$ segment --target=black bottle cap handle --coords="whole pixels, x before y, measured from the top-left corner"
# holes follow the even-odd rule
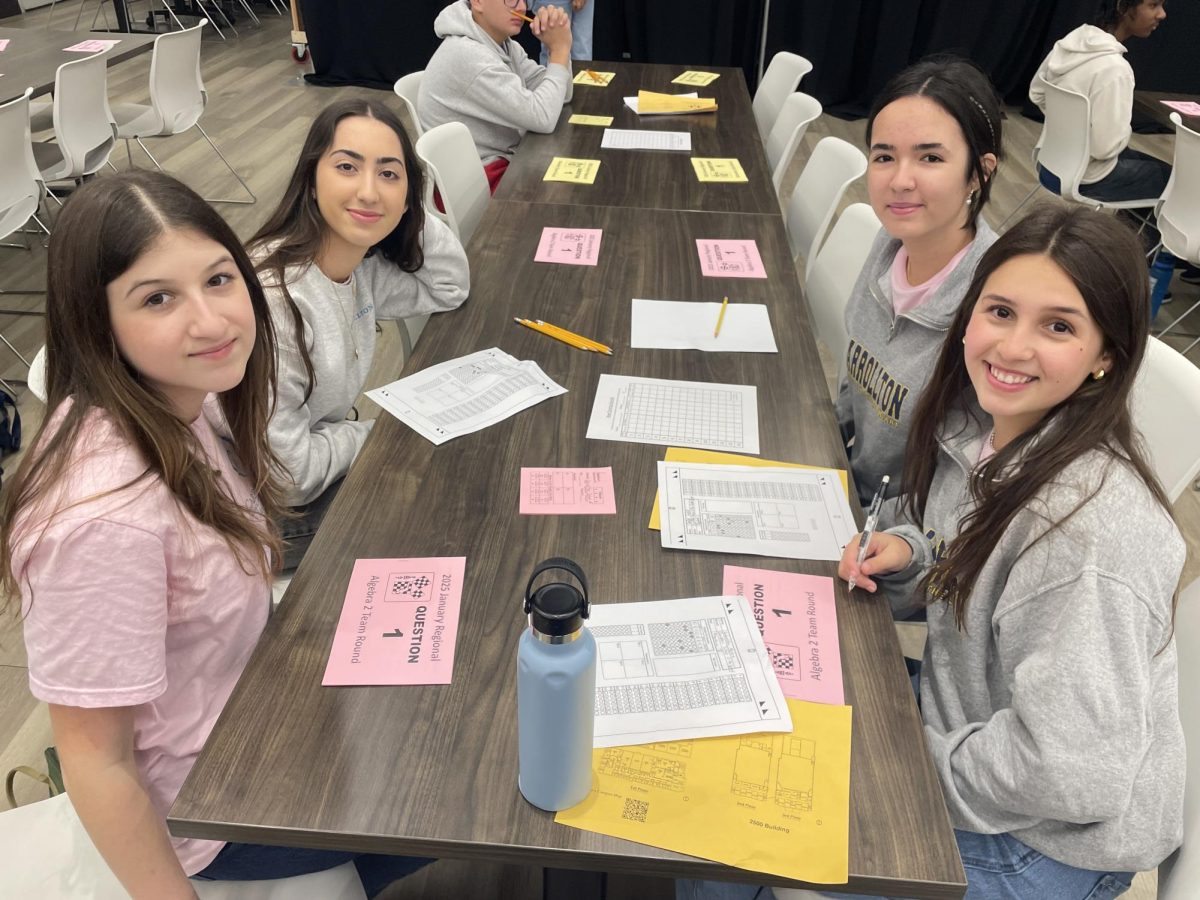
[[[532,610],[532,590],[534,581],[543,572],[554,569],[565,571],[574,577],[581,585],[583,599],[582,618],[588,618],[590,614],[590,607],[588,583],[585,575],[580,567],[571,559],[564,557],[552,557],[538,564],[531,575],[524,594],[523,607],[525,614],[530,614]]]

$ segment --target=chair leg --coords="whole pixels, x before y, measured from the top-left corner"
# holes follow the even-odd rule
[[[1198,308],[1200,308],[1200,301],[1196,301],[1190,308],[1164,328],[1156,336],[1161,339],[1174,327]],[[1187,349],[1191,348],[1192,344]]]
[[[217,24],[213,16],[209,13],[202,0],[195,0],[196,5],[205,15],[209,19],[209,23],[222,41],[227,40],[221,29]]]
[[[256,196],[245,181],[224,156],[216,145],[203,129],[201,125],[197,122],[195,126],[228,169],[234,176],[249,196],[249,200],[241,199],[205,198],[208,202],[217,203],[246,204],[247,205],[256,203]]]
[[[0,340],[25,366],[28,370],[31,366],[30,361],[26,359],[4,335],[0,332]]]
[[[215,0],[212,4],[217,13],[221,16],[227,27],[233,32],[234,36],[239,36],[239,32],[226,15],[221,7],[219,0]],[[207,13],[207,9],[203,0],[196,0],[197,5]],[[215,29],[216,28],[215,21],[213,23]],[[213,18],[209,16],[210,20]]]
[[[140,137],[136,137],[134,138],[158,171],[165,172],[165,171],[161,165],[145,145]]]
[[[253,10],[250,4],[245,0],[238,0],[239,4],[246,12],[254,24],[261,26],[261,22]]]
[[[1197,337],[1180,352],[1185,355],[1194,347],[1198,344],[1200,344],[1200,337]]]

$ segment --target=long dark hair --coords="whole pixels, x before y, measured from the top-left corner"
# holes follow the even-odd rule
[[[1133,232],[1114,218],[1081,206],[1054,203],[1039,207],[997,240],[983,256],[944,343],[938,362],[917,407],[905,452],[906,512],[913,522],[922,523],[938,455],[938,440],[948,416],[964,407],[971,417],[974,393],[964,362],[963,339],[975,306],[989,277],[1003,264],[1022,255],[1046,255],[1072,280],[1103,336],[1103,347],[1113,360],[1102,379],[1091,378],[1029,430],[1010,442],[971,474],[970,488],[975,508],[959,524],[959,531],[944,555],[926,575],[919,590],[929,602],[945,600],[952,606],[959,628],[964,626],[966,605],[976,579],[1005,529],[1042,489],[1083,453],[1100,449],[1134,470],[1170,516],[1170,503],[1147,462],[1131,418],[1128,400],[1146,349],[1150,307],[1145,262]]]
[[[120,490],[156,476],[194,519],[223,535],[245,569],[250,561],[268,576],[281,544],[272,523],[282,508],[282,494],[271,473],[277,463],[265,435],[275,378],[275,341],[267,302],[249,257],[231,228],[202,198],[177,180],[158,172],[132,172],[98,178],[77,190],[61,213],[49,244],[46,313],[47,335],[47,409],[57,410],[71,397],[70,409],[59,421],[48,415],[7,488],[0,518],[0,585],[14,601],[19,595],[19,574],[12,567],[15,534],[37,524],[18,520],[19,514],[37,508],[65,478],[85,420],[93,410],[100,409],[147,463],[143,474]],[[161,392],[149,385],[119,353],[112,329],[106,287],[131,267],[160,236],[172,228],[194,231],[220,244],[229,252],[246,284],[256,318],[256,338],[241,383],[218,396],[241,465],[263,507],[265,516],[248,513],[219,486],[191,429]]]
[[[1002,135],[1002,116],[999,98],[987,75],[971,61],[954,55],[940,54],[927,57],[903,70],[891,78],[874,101],[867,120],[866,143],[870,147],[874,121],[883,108],[898,100],[910,96],[923,96],[937,103],[959,126],[968,147],[968,166],[964,176],[968,183],[974,179],[979,186],[968,207],[967,226],[974,227],[980,213],[990,198],[991,183],[996,171],[989,173],[983,163],[983,157],[991,152],[999,162],[1003,158]]]
[[[425,221],[423,205],[424,174],[411,141],[398,117],[391,109],[374,99],[350,98],[332,102],[312,122],[290,180],[278,206],[248,243],[249,251],[258,258],[258,271],[281,289],[290,309],[295,339],[307,377],[306,401],[312,390],[315,373],[304,339],[302,317],[286,286],[285,270],[292,266],[304,266],[312,263],[323,243],[327,226],[320,212],[316,196],[316,172],[319,161],[332,145],[337,126],[343,119],[359,116],[375,119],[393,130],[401,143],[408,188],[405,213],[396,228],[368,251],[368,256],[377,252],[406,272],[417,272],[424,264],[421,240]]]
[[[1144,0],[1101,0],[1093,17],[1092,24],[1107,31],[1113,32],[1124,17],[1131,11],[1139,7]]]

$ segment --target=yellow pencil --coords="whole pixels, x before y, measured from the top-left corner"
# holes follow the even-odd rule
[[[589,69],[585,69],[585,74],[589,77],[595,82],[603,84],[603,79],[599,77],[599,75],[593,71]]]
[[[540,325],[535,321],[514,317],[514,321],[530,329],[581,350],[588,352],[600,352],[594,348],[585,345],[579,341],[561,334],[557,334],[550,329]]]
[[[728,297],[726,296],[723,301],[713,334],[714,338],[718,337],[722,326],[728,304]]]
[[[581,342],[586,345],[591,347],[599,352],[611,355],[612,351],[610,347],[604,344],[542,320],[536,320],[539,325],[543,326],[563,335]]]
[[[522,19],[526,22],[531,23],[535,21],[534,18],[528,16],[520,13],[514,10],[510,10],[510,14],[515,17]]]

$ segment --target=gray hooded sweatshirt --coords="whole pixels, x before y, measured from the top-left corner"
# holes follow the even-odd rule
[[[891,267],[902,242],[881,230],[853,289],[845,311],[845,325],[849,340],[846,358],[842,361],[836,412],[843,439],[848,445],[848,455],[859,498],[864,507],[870,502],[884,475],[890,475],[888,497],[901,494],[905,444],[917,403],[940,352],[947,331],[958,310],[981,257],[998,237],[980,216],[976,225],[976,236],[967,253],[943,283],[915,309],[896,317],[891,296]]]
[[[1132,468],[1106,451],[1095,450],[1075,460],[1023,510],[999,536],[971,591],[962,632],[947,604],[928,606],[928,639],[922,667],[920,701],[926,736],[954,827],[978,833],[1008,833],[1043,854],[1069,865],[1098,871],[1139,871],[1153,868],[1181,844],[1186,751],[1178,711],[1177,650],[1172,635],[1172,601],[1187,551],[1177,527]],[[891,529],[915,548],[910,567],[880,581],[888,597],[910,598],[920,575],[957,534],[961,518],[973,507],[967,482],[992,423],[982,412],[973,420],[959,412],[945,429],[921,529],[907,523]]]
[[[573,91],[571,69],[554,63],[545,68],[529,58],[522,47],[511,39],[499,46],[473,19],[469,3],[457,0],[441,11],[434,22],[435,33],[443,40],[424,71],[418,103],[418,116],[424,130],[452,121],[463,122],[470,131],[480,158],[485,164],[501,157],[511,159],[526,131],[549,133],[555,129],[564,103],[571,101]]]

